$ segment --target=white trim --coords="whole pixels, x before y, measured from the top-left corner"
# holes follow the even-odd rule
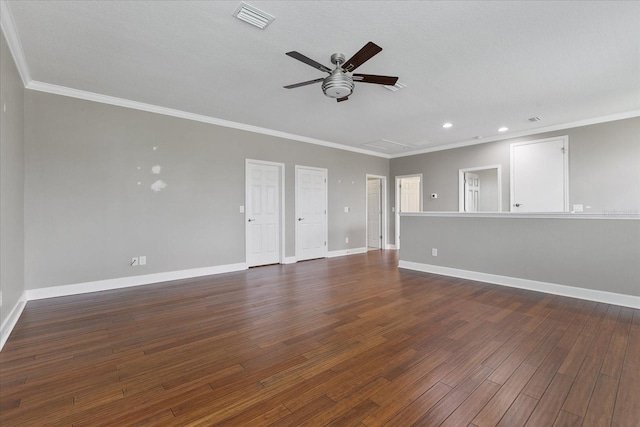
[[[27,63],[22,44],[18,35],[12,13],[5,1],[0,1],[0,26],[5,37],[23,84],[26,87],[31,81],[30,71]]]
[[[251,159],[245,159],[245,234],[245,262],[248,266],[250,244],[249,246],[248,219],[248,204],[247,202],[249,194],[249,179],[248,175],[249,169],[249,164],[264,165],[274,166],[280,168],[280,211],[279,215],[280,219],[280,246],[279,263],[284,263],[285,257],[285,245],[286,241],[285,228],[285,164],[276,162]]]
[[[347,255],[351,255],[367,253],[369,248],[365,247],[360,247],[362,248],[354,248],[350,249],[340,250],[331,251],[327,252],[327,258],[331,258],[343,256]]]
[[[327,168],[322,168],[299,165],[295,165],[295,185],[294,183],[295,199],[294,203],[295,215],[294,219],[295,225],[295,254],[296,260],[301,259],[299,249],[300,247],[298,239],[300,234],[299,231],[299,221],[296,219],[299,218],[299,210],[298,203],[299,199],[298,194],[298,171],[301,169],[305,169],[323,172],[325,181],[324,192],[325,199],[324,204],[325,209],[324,226],[325,231],[324,240],[326,243],[324,247],[324,252],[323,256],[327,257],[328,249],[328,184],[329,180]]]
[[[390,155],[373,151],[303,136],[261,127],[217,118],[149,104],[115,97],[37,81],[31,81],[24,87],[28,89],[86,100],[160,114],[190,120],[272,136],[326,147],[384,158],[388,159]]]
[[[505,276],[472,271],[400,260],[398,267],[406,269],[442,275],[489,283],[557,295],[600,302],[633,308],[640,309],[640,296],[628,295],[563,285],[526,279]]]
[[[399,179],[405,178],[409,178],[419,176],[420,178],[420,212],[424,211],[423,204],[424,195],[423,192],[423,181],[424,181],[422,172],[417,174],[399,175],[395,177],[395,233],[395,248],[400,249],[400,208],[400,184]]]
[[[284,264],[293,264],[298,262],[297,258],[294,256],[292,257],[285,257],[283,263]]]
[[[26,305],[27,301],[27,295],[25,290],[22,294],[17,302],[14,306],[9,314],[2,323],[0,330],[0,351],[1,351],[18,321]]]
[[[388,245],[387,228],[387,178],[386,176],[371,174],[366,174],[365,182],[368,184],[368,179],[380,179],[381,203],[381,232],[382,238],[380,242],[380,249],[384,249]],[[365,185],[365,239],[368,247],[368,187]]]
[[[65,285],[26,290],[27,301],[57,297],[73,295],[132,287],[177,280],[187,279],[204,276],[240,271],[248,269],[246,263],[231,264],[214,266],[143,275],[126,277]]]
[[[517,132],[491,137],[484,138],[480,140],[476,139],[470,140],[434,147],[412,151],[393,154],[388,157],[392,159],[396,158],[446,150],[476,145],[534,135],[591,125],[632,118],[640,116],[640,110],[631,110],[631,111],[603,116],[541,128],[539,128]]]
[[[465,204],[464,183],[464,174],[467,172],[471,172],[492,169],[497,169],[497,177],[498,199],[498,208],[497,212],[502,212],[502,168],[500,164],[492,165],[481,167],[467,168],[459,169],[459,212],[465,212],[464,208]]]
[[[385,247],[385,249],[390,250],[396,250],[396,248],[395,244],[387,244]]]

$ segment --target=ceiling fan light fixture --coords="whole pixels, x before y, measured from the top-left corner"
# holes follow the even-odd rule
[[[332,72],[330,76],[326,77],[323,81],[322,86],[322,90],[327,97],[334,98],[341,98],[349,96],[353,93],[354,84],[351,76],[337,69]]]
[[[254,7],[243,2],[242,1],[236,10],[233,15],[239,19],[261,29],[265,29],[275,18],[275,17]]]

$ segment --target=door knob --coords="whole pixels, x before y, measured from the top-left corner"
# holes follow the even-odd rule
[[[515,203],[514,205],[515,207],[519,207],[523,205],[519,203]]]
[[[255,219],[248,219],[248,223],[249,222],[255,221]]]
[[[298,221],[302,221],[305,219],[303,218],[298,218]]]

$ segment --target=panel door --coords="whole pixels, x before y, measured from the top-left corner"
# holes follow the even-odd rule
[[[371,248],[381,248],[381,185],[381,179],[369,179],[367,183],[367,245]]]
[[[247,262],[249,267],[254,266],[279,263],[280,261],[280,171],[278,166],[272,165],[249,163],[247,167],[248,192],[246,200],[246,206],[248,257]]]
[[[296,259],[303,260],[326,257],[327,251],[327,169],[310,168],[298,166],[296,170]]]
[[[478,201],[480,189],[480,175],[468,172],[467,172],[464,174],[465,184],[465,212],[478,212]]]

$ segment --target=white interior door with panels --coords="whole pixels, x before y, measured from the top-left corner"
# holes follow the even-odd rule
[[[381,249],[383,244],[382,225],[382,179],[374,177],[367,177],[367,245],[369,249]]]
[[[283,259],[284,228],[283,224],[284,178],[284,165],[279,163],[266,162],[247,159],[246,166],[245,218],[246,222],[246,262],[249,267],[277,263],[281,263]]]
[[[480,188],[480,176],[477,174],[468,172],[464,174],[465,196],[465,212],[478,212],[478,204]]]
[[[396,249],[400,249],[400,213],[405,212],[420,212],[423,210],[422,185],[422,174],[416,174],[414,175],[396,176],[396,245]]]
[[[512,144],[510,148],[511,160],[511,212],[569,212],[568,177],[568,136],[562,136],[553,138]]]
[[[328,228],[327,215],[328,196],[327,185],[327,169],[300,166],[296,166],[296,204],[296,257],[298,261],[326,257],[327,253]]]

